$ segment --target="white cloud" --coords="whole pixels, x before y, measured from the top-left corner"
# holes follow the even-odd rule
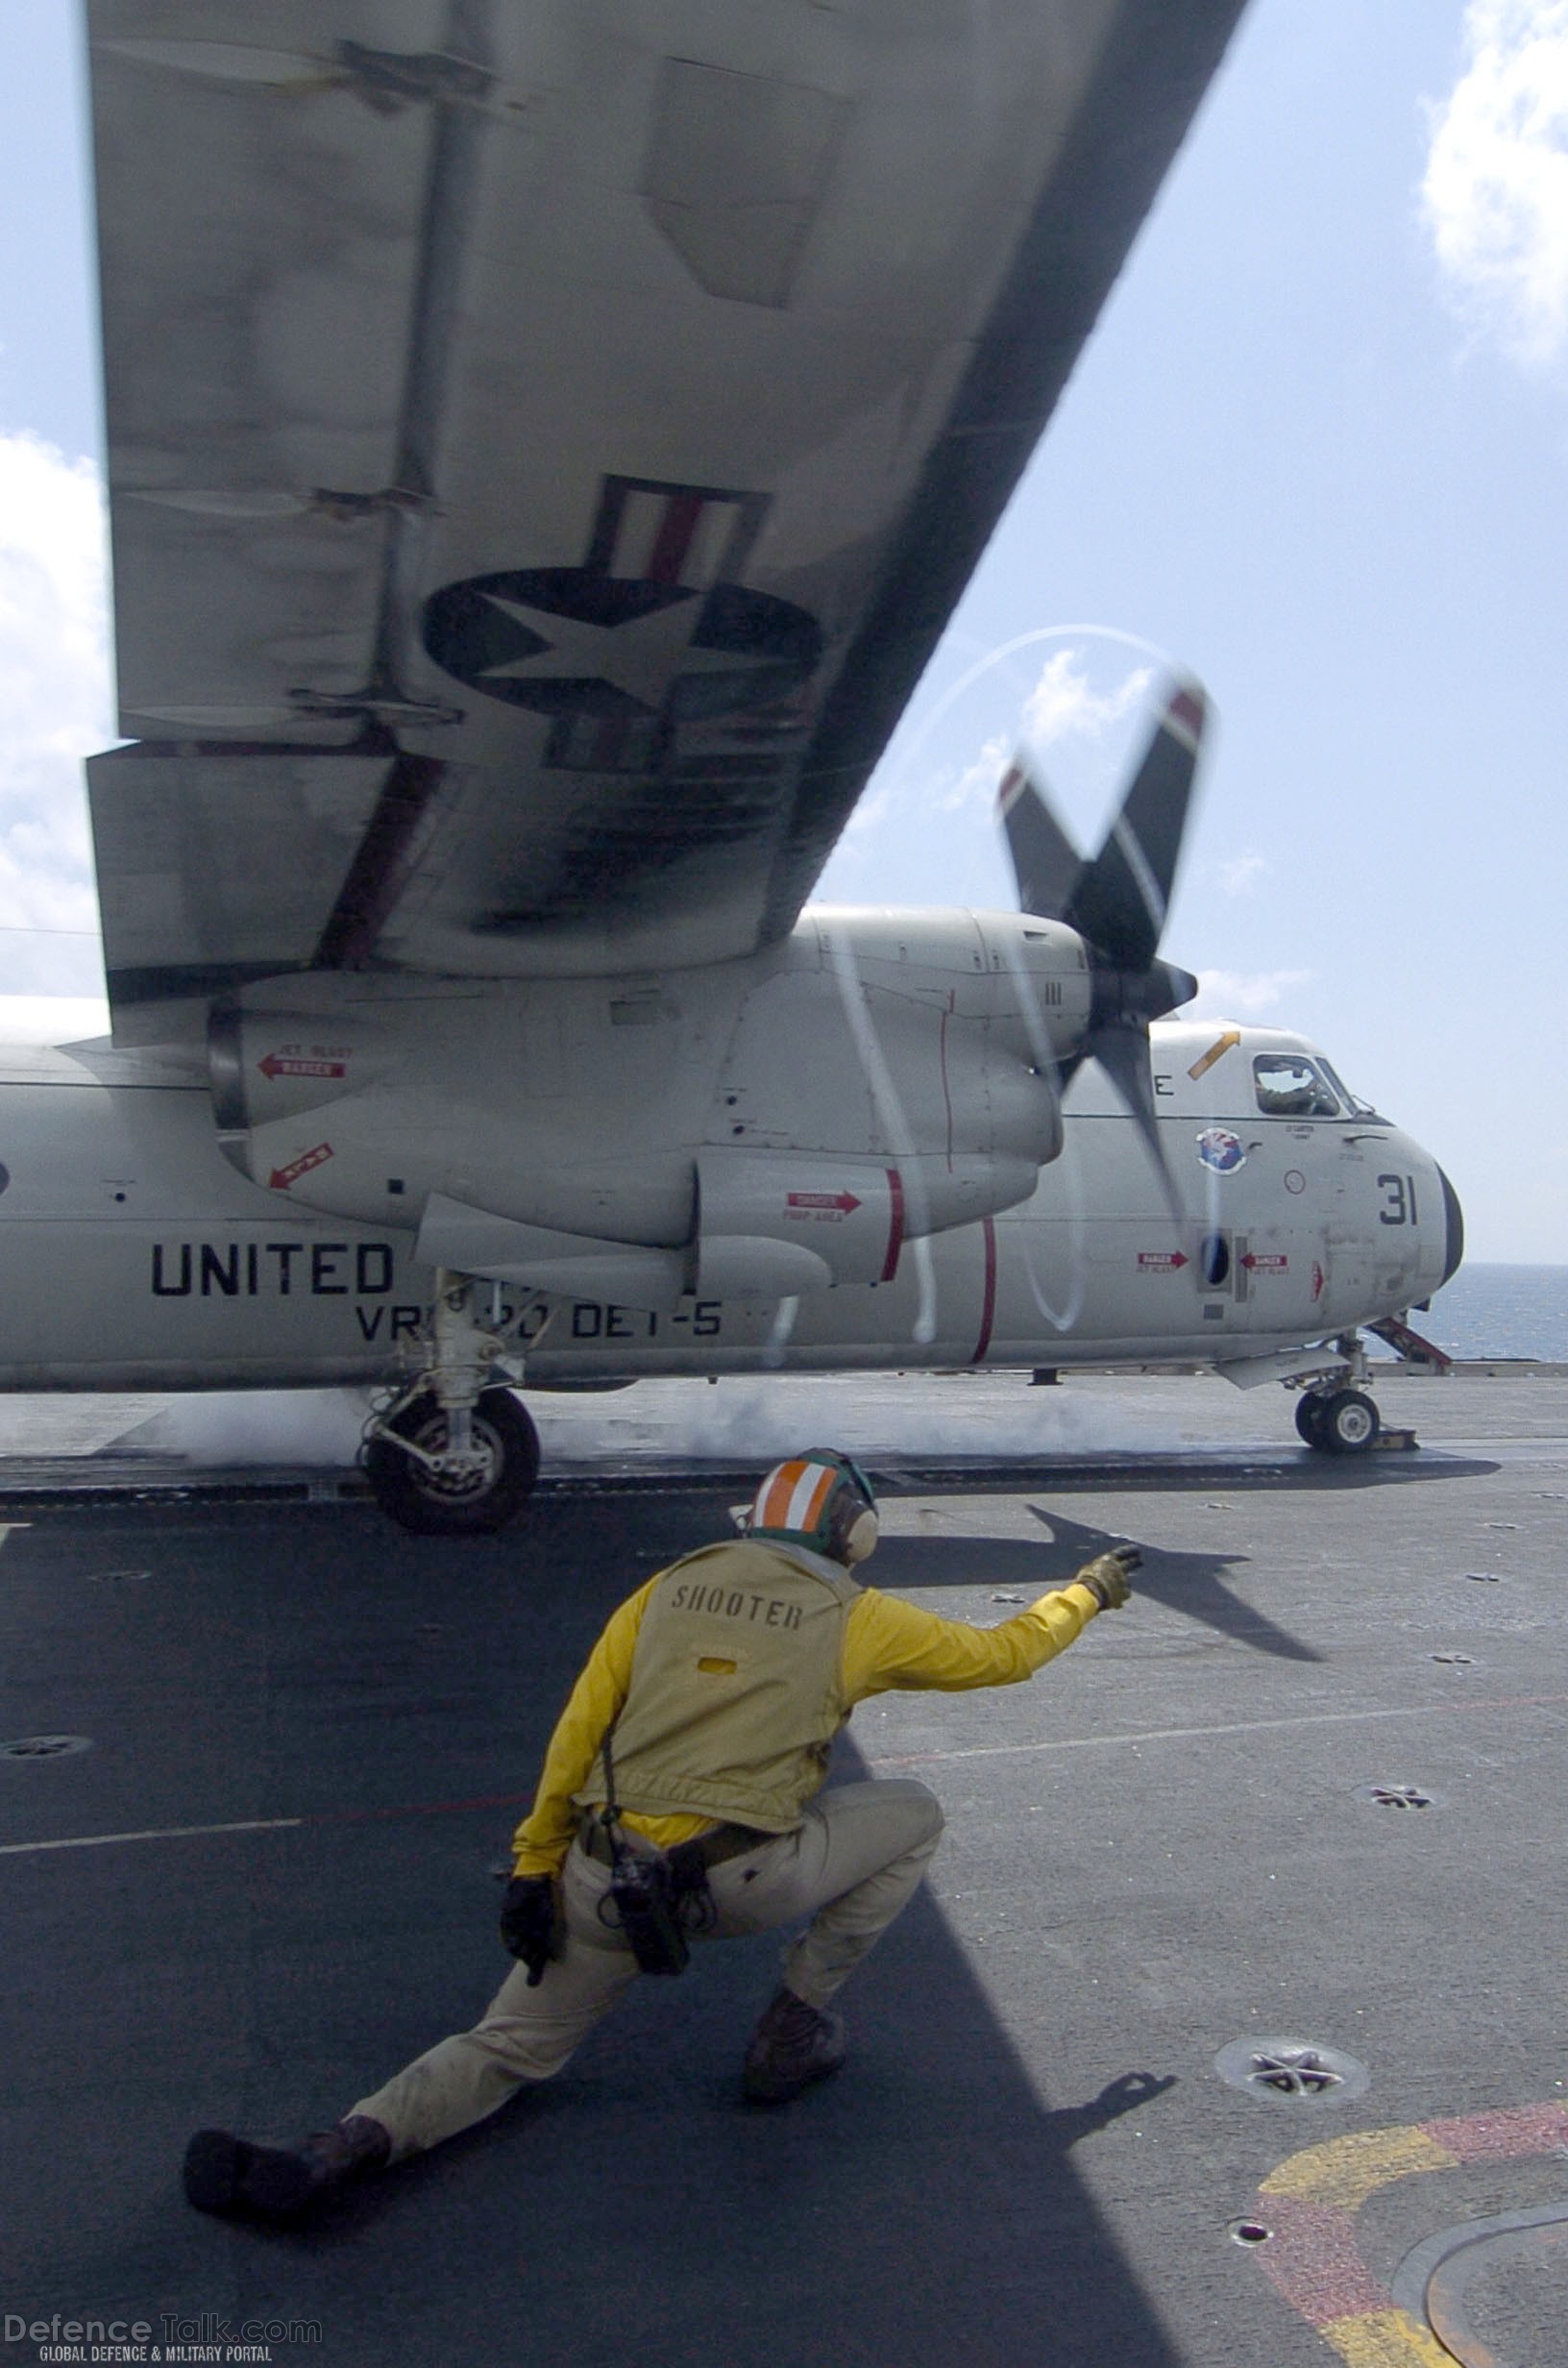
[[[935,802],[943,811],[953,812],[975,808],[991,812],[1000,781],[1016,752],[1015,736],[997,732],[987,739],[971,761],[958,775],[946,777],[936,785]]]
[[[1043,747],[1072,736],[1100,737],[1128,715],[1142,696],[1152,678],[1152,667],[1136,668],[1112,691],[1098,694],[1092,688],[1084,670],[1081,651],[1069,645],[1047,658],[1023,709],[1024,729]]]
[[[1421,196],[1437,257],[1456,303],[1476,327],[1491,333],[1513,358],[1530,367],[1541,369],[1568,356],[1568,0],[1470,0],[1465,16],[1467,65],[1447,100],[1432,110],[1432,139]]]
[[[1260,974],[1241,974],[1221,970],[1200,971],[1198,993],[1190,1003],[1182,1007],[1181,1017],[1201,1019],[1233,1016],[1255,1017],[1273,1010],[1286,990],[1309,981],[1312,974],[1305,970],[1288,969]]]
[[[86,994],[98,987],[97,915],[81,759],[113,738],[108,619],[108,571],[104,501],[96,472],[88,461],[72,461],[32,433],[0,434],[0,985],[19,992]]]
[[[1271,868],[1266,857],[1255,851],[1250,851],[1216,863],[1215,872],[1219,884],[1225,894],[1233,898],[1251,894],[1259,879],[1267,874]]]

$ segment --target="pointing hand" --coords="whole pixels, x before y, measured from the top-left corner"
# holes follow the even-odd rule
[[[1102,1611],[1125,1605],[1129,1598],[1129,1581],[1131,1573],[1140,1566],[1142,1558],[1139,1547],[1128,1544],[1115,1548],[1090,1562],[1076,1574],[1077,1580],[1094,1593]]]

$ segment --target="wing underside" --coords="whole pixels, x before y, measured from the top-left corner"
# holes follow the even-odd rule
[[[789,928],[858,796],[1044,423],[1231,31],[1242,0],[994,0],[981,12],[948,0],[773,0],[765,10],[673,0],[90,0],[122,733],[135,742],[89,768],[111,998],[122,1036],[170,1033],[176,1004],[261,974],[325,964],[484,974],[632,971],[747,953]]]

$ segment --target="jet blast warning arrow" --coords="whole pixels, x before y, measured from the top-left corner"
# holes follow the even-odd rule
[[[1178,1271],[1189,1262],[1186,1254],[1178,1250],[1173,1252],[1140,1252],[1138,1256],[1138,1265],[1140,1271],[1166,1272]]]
[[[845,1217],[863,1204],[857,1197],[845,1190],[834,1195],[820,1193],[790,1193],[785,1196],[788,1208],[835,1213]]]
[[[1245,1270],[1262,1272],[1281,1272],[1288,1270],[1288,1257],[1283,1254],[1262,1254],[1249,1252],[1242,1256],[1240,1263]]]
[[[341,1078],[347,1074],[345,1063],[328,1060],[288,1057],[269,1052],[257,1065],[261,1073],[271,1079],[281,1076]]]
[[[275,1190],[287,1189],[305,1173],[331,1158],[333,1154],[331,1145],[323,1143],[297,1157],[284,1167],[273,1170],[268,1179],[269,1187]]]

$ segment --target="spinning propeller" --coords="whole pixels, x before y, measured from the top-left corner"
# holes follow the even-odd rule
[[[1189,680],[1176,684],[1099,853],[1089,863],[1075,851],[1020,757],[1006,774],[997,796],[1022,910],[1070,925],[1083,940],[1090,970],[1093,1001],[1082,1049],[1060,1065],[1063,1086],[1085,1056],[1100,1062],[1128,1108],[1163,1183],[1173,1218],[1182,1224],[1185,1214],[1160,1141],[1151,1073],[1150,1022],[1188,1000],[1198,991],[1196,977],[1159,957],[1158,948],[1178,863],[1205,721],[1206,702],[1200,686]]]

